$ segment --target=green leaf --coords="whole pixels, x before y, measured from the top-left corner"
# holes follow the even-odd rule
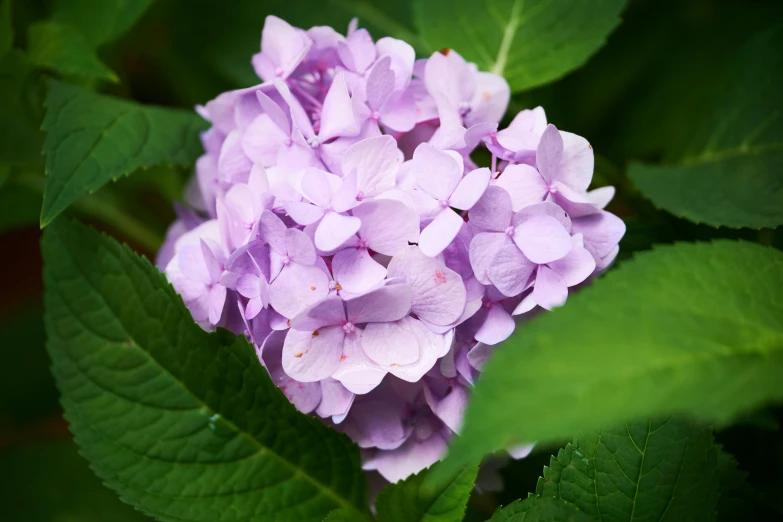
[[[0,57],[11,51],[13,44],[13,32],[11,4],[11,0],[0,0]]]
[[[480,70],[489,71],[504,76],[513,92],[523,91],[555,80],[584,64],[590,56],[603,46],[607,37],[620,22],[619,16],[625,5],[626,0],[599,0],[588,2],[576,0],[456,0],[449,2],[438,0],[422,0],[413,3],[415,21],[421,36],[431,49],[450,48],[455,50],[467,60],[476,63]]]
[[[457,475],[454,479],[436,491],[430,491],[422,490],[422,485],[425,479],[440,464],[435,464],[430,468],[397,483],[389,485],[381,491],[376,501],[377,518],[379,522],[460,522],[463,518],[468,500],[474,485],[478,471],[478,466],[468,466]]]
[[[503,508],[498,509],[493,515],[489,522],[591,522],[595,520],[578,509],[571,503],[552,497],[543,498],[537,497],[530,497],[523,500],[518,500]]]
[[[102,0],[98,2],[91,0],[56,0],[52,17],[54,21],[66,24],[76,28],[84,35],[91,46],[96,47],[115,39],[132,27],[154,0]]]
[[[28,54],[32,62],[41,67],[50,69],[62,74],[84,78],[95,78],[115,82],[120,81],[115,73],[102,63],[97,56],[94,50],[83,36],[73,27],[55,22],[40,22],[30,26],[28,30]]]
[[[271,381],[248,342],[223,330],[210,334],[201,330],[161,272],[128,248],[80,224],[59,219],[44,232],[43,245],[47,345],[66,416],[81,451],[104,482],[129,503],[163,521],[321,520],[332,510],[340,507],[366,514],[368,504],[365,480],[360,468],[358,450],[345,435],[338,434],[314,418],[299,414]]]
[[[323,522],[369,522],[370,520],[368,516],[360,514],[353,510],[342,508],[331,511],[323,520]]]
[[[739,55],[727,75],[729,82],[726,91],[714,108],[712,117],[705,121],[703,131],[699,132],[696,126],[692,131],[697,137],[676,165],[650,165],[635,163],[630,166],[629,175],[641,192],[657,206],[673,214],[696,222],[716,226],[763,228],[783,225],[783,101],[779,93],[783,80],[783,28],[778,27],[755,38]]]
[[[724,422],[749,409],[783,397],[780,377],[783,373],[783,303],[778,296],[783,284],[783,252],[755,244],[725,240],[712,243],[678,244],[644,252],[571,297],[565,307],[538,317],[501,346],[487,364],[466,412],[463,430],[433,481],[437,482],[487,452],[525,441],[549,441],[646,415],[687,412],[709,421]]]
[[[95,477],[71,440],[63,439],[44,444],[37,443],[7,451],[0,458],[0,469],[4,470],[0,478],[0,512],[5,520],[32,522],[152,522],[152,520],[122,502]]]
[[[108,182],[139,169],[162,163],[190,166],[201,152],[198,132],[206,128],[206,122],[190,111],[147,106],[97,94],[79,87],[52,81],[46,101],[47,110],[43,125],[46,136],[43,149],[46,159],[47,182],[41,212],[41,227],[46,225],[80,196],[98,189]]]
[[[601,430],[576,440],[552,458],[536,488],[536,495],[540,497],[556,497],[571,503],[587,514],[595,518],[608,521],[654,520],[663,522],[713,520],[720,489],[718,447],[713,443],[712,430],[702,424],[680,417],[668,417],[623,424],[614,429]]]

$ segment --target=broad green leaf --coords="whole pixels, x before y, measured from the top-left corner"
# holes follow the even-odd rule
[[[153,0],[55,0],[52,18],[55,21],[77,28],[94,48],[117,38],[133,26],[145,11],[153,2]]]
[[[435,464],[434,466],[395,484],[391,484],[382,490],[375,503],[378,522],[458,522],[462,520],[469,497],[474,485],[478,471],[478,466],[468,466],[463,470],[452,480],[437,491],[430,491],[422,490],[422,485],[426,476],[439,466]]]
[[[605,429],[577,439],[552,458],[536,488],[536,497],[556,497],[571,503],[590,516],[608,522],[654,520],[664,522],[713,520],[720,489],[718,447],[714,444],[711,429],[694,421],[675,416],[626,423],[613,429]]]
[[[746,410],[783,397],[780,377],[783,373],[783,301],[778,297],[783,286],[783,252],[755,244],[725,240],[712,243],[681,244],[661,247],[639,255],[571,297],[564,308],[539,316],[504,343],[487,363],[467,409],[461,437],[455,439],[448,458],[439,469],[439,481],[485,453],[525,441],[549,441],[637,417],[685,411],[706,420],[723,423]]]
[[[90,470],[86,461],[79,456],[76,445],[69,439],[64,438],[45,443],[33,442],[26,446],[6,450],[0,458],[0,505],[0,517],[8,521],[44,522],[149,522],[153,520],[120,501]]]
[[[163,274],[128,248],[80,224],[60,219],[44,232],[43,244],[47,345],[65,413],[81,451],[107,485],[118,492],[125,501],[163,521],[320,520],[337,507],[365,513],[368,505],[365,478],[360,470],[358,450],[345,435],[338,434],[314,418],[299,414],[270,380],[250,343],[223,330],[207,334],[196,324]]]
[[[783,100],[779,93],[783,80],[783,26],[756,37],[740,54],[728,74],[728,87],[699,133],[697,122],[690,123],[697,138],[676,165],[651,165],[636,163],[630,166],[629,175],[641,192],[657,206],[673,214],[695,222],[718,226],[762,228],[783,225]]]
[[[582,512],[571,503],[552,497],[542,498],[533,496],[522,500],[518,500],[505,507],[498,509],[493,515],[489,522],[592,522],[596,520]]]
[[[46,225],[80,196],[98,189],[108,182],[139,169],[165,163],[190,166],[201,152],[198,132],[206,127],[206,122],[190,111],[148,106],[97,94],[85,89],[52,80],[46,103],[47,110],[43,125],[46,136],[43,149],[46,159],[47,182],[41,212],[41,227]]]
[[[62,74],[86,78],[94,78],[116,82],[118,78],[115,73],[102,63],[91,46],[79,31],[70,26],[55,22],[40,22],[30,26],[28,30],[28,54],[32,62],[41,67],[50,69]]]
[[[604,45],[607,37],[620,22],[620,14],[626,4],[626,0],[597,0],[589,2],[578,0],[456,0],[449,2],[438,0],[421,0],[413,3],[416,25],[423,40],[431,49],[450,48],[455,50],[467,60],[476,63],[480,69],[502,75],[508,82],[512,92],[523,91],[555,80],[584,64],[591,55]]]
[[[13,48],[13,28],[12,21],[11,0],[0,0],[0,58]]]

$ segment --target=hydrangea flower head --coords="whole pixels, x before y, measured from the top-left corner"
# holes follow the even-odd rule
[[[498,128],[510,98],[504,78],[479,70],[451,49],[417,60],[410,44],[389,37],[376,41],[353,21],[346,36],[322,26],[304,31],[270,15],[262,31],[260,51],[250,60],[261,81],[258,85],[225,93],[196,110],[213,125],[202,136],[205,153],[197,162],[195,176],[159,256],[159,263],[199,324],[207,330],[220,326],[246,336],[255,345],[260,362],[290,401],[303,413],[315,415],[352,438],[362,449],[364,468],[395,482],[430,465],[443,456],[450,438],[459,432],[470,390],[491,350],[513,333],[521,316],[564,305],[570,291],[612,263],[625,228],[622,221],[603,209],[614,194],[610,187],[587,192],[593,175],[593,152],[587,140],[549,125],[542,107],[521,111],[506,128]],[[490,151],[491,165],[478,166],[471,155],[479,147]],[[512,456],[523,457],[531,447],[508,448]]]

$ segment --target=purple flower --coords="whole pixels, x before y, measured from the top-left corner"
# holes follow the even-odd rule
[[[615,193],[610,186],[588,192],[593,170],[593,152],[586,140],[548,125],[543,108],[520,111],[506,129],[498,129],[509,99],[508,84],[497,75],[480,71],[454,51],[445,50],[418,61],[410,44],[389,37],[376,41],[353,21],[346,37],[326,26],[302,30],[270,15],[262,31],[261,50],[251,61],[263,84],[223,93],[197,110],[213,126],[201,135],[204,150],[177,216],[157,259],[197,322],[208,331],[220,326],[247,337],[256,347],[259,363],[300,412],[320,416],[362,447],[363,467],[395,482],[442,458],[450,438],[459,432],[470,389],[492,350],[514,333],[518,322],[565,303],[569,290],[610,265],[626,228],[621,220],[604,209]],[[477,165],[471,155],[476,148],[486,148],[491,158],[487,167]],[[531,445],[508,449],[513,456],[525,456]]]
[[[465,222],[451,207],[466,210],[470,209],[481,196],[489,183],[490,171],[485,168],[473,170],[463,177],[463,158],[453,151],[440,151],[428,144],[422,144],[415,150],[411,166],[417,189],[411,193],[420,213],[432,221],[422,230],[419,245],[426,256],[435,256],[444,250],[456,236]]]

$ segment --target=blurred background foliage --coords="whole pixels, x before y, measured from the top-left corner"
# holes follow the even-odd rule
[[[3,0],[1,12],[11,15],[12,47],[0,41],[0,215],[2,294],[0,305],[0,470],[0,519],[40,521],[130,521],[144,518],[102,486],[78,455],[61,415],[44,348],[40,277],[39,218],[44,182],[41,126],[47,78],[54,76],[137,102],[192,109],[223,91],[259,83],[250,66],[250,56],[258,50],[264,17],[272,13],[297,26],[330,25],[343,32],[353,16],[377,38],[388,34],[409,41],[421,56],[433,51],[416,33],[410,1],[329,0],[308,3],[285,0],[170,0],[83,2],[84,11],[75,15],[56,0]],[[783,247],[781,231],[717,228],[695,224],[658,210],[639,195],[625,173],[630,161],[667,162],[679,159],[692,141],[697,124],[709,117],[729,73],[727,69],[736,53],[753,35],[783,19],[783,3],[771,0],[631,0],[609,42],[583,67],[553,83],[513,96],[510,109],[514,111],[543,104],[552,123],[590,139],[596,153],[596,185],[616,185],[619,193],[609,209],[624,218],[629,230],[621,245],[621,260],[656,243],[740,237]],[[190,169],[161,165],[129,175],[80,200],[68,210],[152,257],[174,215],[172,203],[180,199]],[[770,506],[783,510],[783,443],[780,438],[781,409],[760,411],[716,435]],[[75,24],[109,69],[104,80],[74,78],[48,69],[43,51],[36,67],[18,49],[31,52],[28,27],[44,20]],[[504,492],[475,492],[468,507],[468,520],[486,520],[496,507],[535,489],[535,482],[557,447],[538,447],[531,457],[501,467]],[[134,8],[144,12],[133,27],[122,26],[134,17]],[[123,34],[116,41],[107,41],[107,34]]]

